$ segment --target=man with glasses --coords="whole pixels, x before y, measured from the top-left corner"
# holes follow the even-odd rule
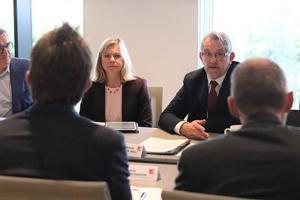
[[[201,51],[199,55],[204,67],[189,73],[185,76],[182,87],[160,116],[159,125],[161,128],[171,133],[176,133],[192,139],[207,139],[209,136],[208,132],[223,133],[224,129],[231,125],[240,123],[239,119],[230,114],[227,104],[227,98],[230,94],[230,76],[234,68],[238,63],[233,60],[235,56],[234,52],[232,50],[231,42],[228,36],[222,32],[211,32],[204,37],[201,44]],[[183,120],[188,114],[187,121]]]
[[[26,72],[29,66],[29,61],[25,59],[21,59],[12,57],[10,51],[13,45],[9,40],[7,33],[4,29],[0,28],[0,117],[7,117],[13,114],[21,111],[31,106],[32,102],[32,98],[30,92],[26,83],[24,79]]]

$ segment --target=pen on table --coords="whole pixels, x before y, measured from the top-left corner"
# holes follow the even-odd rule
[[[144,200],[145,199],[147,195],[146,192],[142,192],[140,199],[140,200]]]
[[[140,193],[139,196],[139,200],[144,200],[147,195],[146,192],[141,190],[137,188],[132,188],[132,191],[136,191],[136,192]]]

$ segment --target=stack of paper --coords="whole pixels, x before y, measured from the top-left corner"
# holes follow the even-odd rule
[[[177,153],[183,148],[190,143],[190,140],[188,139],[163,139],[159,138],[151,137],[142,142],[141,144],[145,147],[146,152],[152,154],[168,154],[172,155]]]

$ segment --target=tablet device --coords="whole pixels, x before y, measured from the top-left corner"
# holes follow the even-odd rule
[[[106,122],[105,125],[107,127],[120,131],[124,133],[137,133],[139,132],[138,128],[138,124],[135,122],[128,121],[126,122]]]

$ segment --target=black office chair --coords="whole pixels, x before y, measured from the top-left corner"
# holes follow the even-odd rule
[[[290,110],[287,116],[286,125],[290,125],[300,127],[300,110]]]

